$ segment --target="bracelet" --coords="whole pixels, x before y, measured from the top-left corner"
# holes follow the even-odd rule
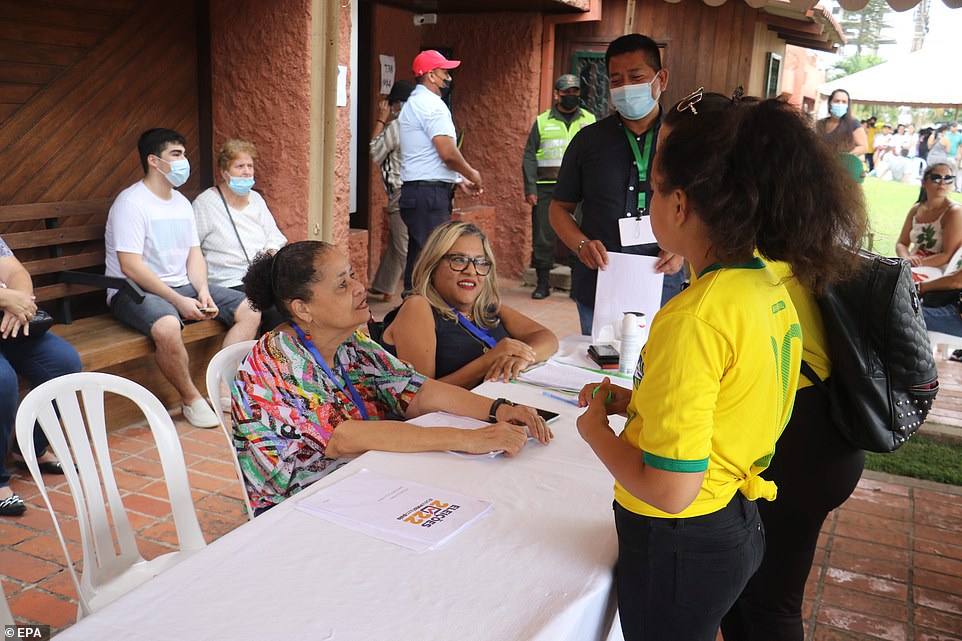
[[[489,410],[488,420],[490,423],[494,423],[498,422],[496,415],[497,410],[504,404],[510,406],[514,406],[516,404],[504,398],[500,397],[494,400]]]
[[[377,119],[376,123],[377,122],[385,126],[388,124],[384,121],[380,119]]]
[[[587,238],[581,240],[577,246],[576,251],[576,252],[579,256],[581,251],[583,247],[590,240]]]

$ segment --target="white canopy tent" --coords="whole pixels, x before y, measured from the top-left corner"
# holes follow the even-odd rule
[[[959,107],[962,103],[962,84],[952,80],[951,74],[946,75],[946,66],[951,64],[944,51],[934,48],[924,48],[920,50],[820,86],[819,93],[826,98],[836,89],[843,89],[848,92],[853,103],[870,104],[901,105],[932,108],[945,107]]]

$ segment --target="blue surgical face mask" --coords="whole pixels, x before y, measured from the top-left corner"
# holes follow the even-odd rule
[[[831,114],[837,118],[841,118],[848,113],[848,105],[840,103],[832,103],[830,106],[830,110]]]
[[[187,157],[172,161],[167,161],[170,167],[170,173],[163,173],[167,179],[171,184],[175,188],[179,187],[186,183],[190,175],[190,165]]]
[[[650,114],[657,105],[657,99],[652,96],[652,82],[646,83],[624,85],[610,90],[612,106],[627,120],[639,120]]]
[[[231,190],[238,195],[243,196],[249,193],[255,183],[254,177],[244,177],[230,176],[228,185]]]

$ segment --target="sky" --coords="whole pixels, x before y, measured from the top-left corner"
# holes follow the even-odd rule
[[[962,9],[951,9],[945,6],[941,0],[930,0],[929,31],[925,38],[924,48],[929,49],[935,47],[945,50],[947,63],[956,58],[954,48],[957,52],[959,38],[962,33]],[[893,11],[889,17],[889,23],[892,27],[887,34],[897,40],[897,44],[880,47],[880,56],[886,61],[910,53],[914,26],[914,9],[900,13]]]

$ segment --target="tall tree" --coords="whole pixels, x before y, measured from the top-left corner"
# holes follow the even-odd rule
[[[869,0],[868,5],[856,12],[843,11],[840,24],[846,36],[849,45],[855,45],[855,57],[860,57],[864,54],[877,54],[879,45],[893,42],[886,38],[883,32],[890,27],[886,20],[891,10],[886,0]]]

